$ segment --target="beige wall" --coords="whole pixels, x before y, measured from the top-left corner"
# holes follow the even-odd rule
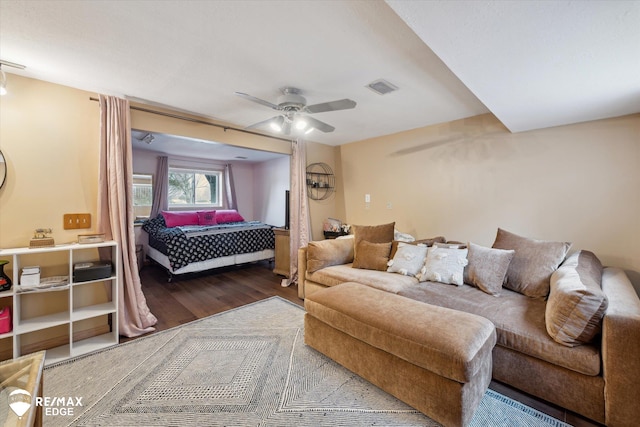
[[[398,229],[420,238],[442,235],[452,240],[470,241],[487,246],[492,245],[498,226],[522,235],[541,239],[571,241],[574,249],[592,250],[606,263],[640,272],[640,114],[516,134],[511,134],[491,114],[477,117],[344,145],[340,147],[347,221],[356,224],[374,224],[395,221]],[[371,194],[371,203],[367,210],[364,200],[365,193]]]
[[[91,213],[93,227],[96,223],[99,143],[99,104],[89,100],[90,93],[7,73],[9,93],[0,98],[0,145],[8,164],[7,182],[0,192],[0,247],[5,248],[27,246],[35,228],[52,228],[56,243],[67,243],[77,239],[78,230],[63,231],[63,213]],[[92,229],[81,232],[96,231]]]

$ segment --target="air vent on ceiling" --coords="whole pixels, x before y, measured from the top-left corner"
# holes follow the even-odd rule
[[[379,79],[366,85],[366,87],[379,94],[382,95],[398,90],[398,87],[383,79]]]

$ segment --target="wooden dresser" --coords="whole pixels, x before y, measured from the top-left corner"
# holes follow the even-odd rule
[[[275,263],[273,271],[277,274],[289,278],[290,274],[290,249],[289,230],[282,228],[274,228],[275,240]]]

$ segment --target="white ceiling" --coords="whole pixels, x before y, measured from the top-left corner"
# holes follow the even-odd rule
[[[458,1],[454,2],[436,1],[227,1],[22,1],[0,0],[0,58],[28,66],[23,72],[6,67],[2,70],[95,92],[123,96],[194,113],[244,127],[275,115],[272,110],[233,95],[238,90],[274,103],[282,86],[302,88],[309,104],[348,98],[357,101],[356,109],[314,114],[316,118],[337,127],[333,134],[311,133],[309,140],[336,145],[491,112],[514,132],[640,112],[640,2],[636,1]],[[381,97],[364,85],[383,77],[401,90]]]

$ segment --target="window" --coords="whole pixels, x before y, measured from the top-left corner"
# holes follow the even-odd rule
[[[218,171],[195,170],[189,169],[169,168],[169,186],[168,190],[169,204],[169,208],[221,207],[222,207],[221,196],[222,173]]]
[[[135,217],[138,218],[148,218],[152,207],[153,190],[152,185],[152,175],[138,174],[133,174],[133,201]]]

